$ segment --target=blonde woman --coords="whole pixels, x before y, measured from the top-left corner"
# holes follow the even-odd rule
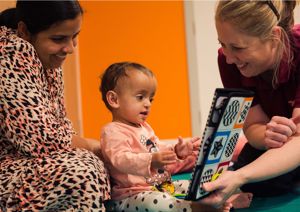
[[[226,173],[214,182],[204,185],[207,190],[217,190],[211,198],[206,200],[217,204],[222,202],[239,187],[244,191],[251,192],[258,196],[268,196],[275,195],[290,191],[295,181],[300,180],[300,172],[297,168],[300,163],[300,139],[299,135],[300,127],[297,123],[300,115],[300,25],[294,25],[293,12],[296,6],[297,1],[245,1],[234,0],[230,1],[219,1],[216,8],[215,20],[218,37],[221,47],[219,51],[218,61],[221,78],[225,88],[243,88],[253,90],[255,94],[255,98],[244,127],[244,132],[247,138],[248,142],[242,151],[235,166],[236,171]]]

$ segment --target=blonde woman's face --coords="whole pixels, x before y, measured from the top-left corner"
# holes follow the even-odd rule
[[[228,22],[224,22],[216,21],[216,27],[219,41],[221,45],[228,64],[235,64],[243,76],[247,77],[251,77],[256,76],[268,70],[272,69],[274,62],[275,64],[276,46],[273,41],[274,40],[263,41],[257,37],[249,36],[245,34],[238,31],[233,25]]]

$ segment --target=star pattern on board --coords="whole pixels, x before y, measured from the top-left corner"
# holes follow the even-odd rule
[[[214,155],[214,157],[217,157],[218,154],[221,149],[222,149],[223,145],[222,144],[223,138],[219,139],[221,140],[215,142],[214,145],[213,149],[211,153],[211,155]]]

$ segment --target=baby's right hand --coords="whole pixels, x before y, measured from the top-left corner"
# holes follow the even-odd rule
[[[157,169],[164,168],[165,164],[166,165],[172,164],[177,162],[177,158],[176,154],[172,151],[163,151],[159,152],[156,152],[152,153],[152,156],[151,167]]]

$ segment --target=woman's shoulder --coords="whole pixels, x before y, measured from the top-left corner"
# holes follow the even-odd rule
[[[1,50],[6,49],[11,51],[15,50],[23,50],[21,51],[28,50],[34,50],[34,48],[30,43],[23,39],[18,36],[16,30],[8,28],[4,26],[0,26],[0,36]]]
[[[17,35],[16,31],[2,26],[0,28],[0,68],[1,66],[0,73],[1,76],[9,76],[13,75],[15,79],[19,80],[24,78],[24,75],[30,76],[35,75],[40,75],[40,70],[42,70],[42,65],[33,46],[28,42]],[[32,80],[37,78],[26,78]]]
[[[33,65],[31,64],[41,65],[34,48],[31,44],[17,35],[16,30],[11,29],[1,25],[0,30],[0,49],[1,49],[0,53],[1,61],[3,61],[2,64],[6,64],[6,66],[10,66],[9,69],[16,68],[16,66],[21,66],[21,64],[29,66]]]

